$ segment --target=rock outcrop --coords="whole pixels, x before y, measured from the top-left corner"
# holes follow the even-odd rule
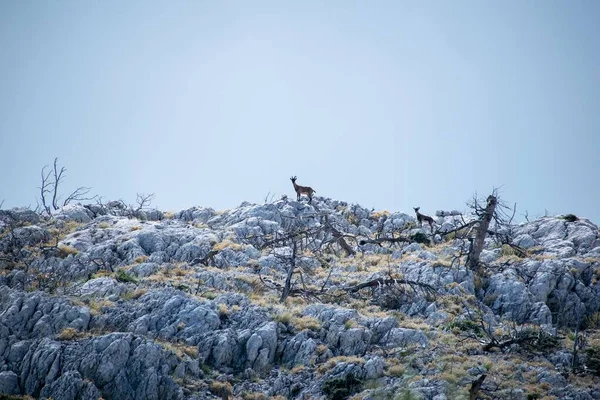
[[[217,213],[213,208],[195,207],[172,214],[154,210],[131,211],[119,203],[64,207],[48,220],[26,209],[0,210],[0,394],[53,399],[190,399],[271,396],[290,398],[393,398],[401,395],[432,399],[468,398],[468,387],[483,373],[498,385],[492,398],[524,398],[544,394],[558,398],[596,399],[600,392],[582,381],[563,377],[575,371],[599,382],[585,366],[595,345],[600,317],[600,230],[589,220],[551,217],[503,228],[519,251],[488,236],[481,257],[484,275],[466,268],[464,254],[469,242],[455,235],[457,226],[474,218],[455,212],[437,212],[435,231],[417,225],[414,216],[402,213],[375,213],[355,204],[315,197],[312,205],[284,199],[262,206],[245,202],[235,209]],[[285,303],[278,302],[291,264],[297,269],[291,279],[293,292]],[[408,241],[378,242],[374,239],[401,237]],[[520,352],[529,352],[530,359],[521,366]],[[587,341],[572,344],[575,332]],[[542,392],[527,383],[543,384]]]

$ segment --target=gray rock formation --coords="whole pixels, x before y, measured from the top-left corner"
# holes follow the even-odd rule
[[[154,209],[135,213],[121,202],[61,208],[52,219],[43,219],[25,208],[0,212],[0,255],[12,262],[0,272],[0,393],[57,399],[188,399],[223,398],[225,393],[241,398],[256,393],[293,398],[336,398],[332,393],[345,383],[364,398],[391,398],[402,395],[442,400],[467,396],[465,390],[480,374],[491,374],[520,349],[516,343],[495,352],[482,350],[491,333],[536,327],[543,333],[593,323],[600,310],[600,231],[591,221],[548,217],[503,229],[524,254],[490,236],[481,255],[486,274],[478,275],[466,268],[459,254],[467,243],[444,234],[473,217],[453,212],[437,212],[436,231],[418,227],[411,213],[376,213],[355,204],[317,197],[309,204],[283,198],[269,204],[242,203],[239,207],[218,213],[211,208],[195,207],[170,215]],[[526,398],[531,394],[522,382],[533,379],[558,398],[594,398],[599,392],[564,379],[563,374],[577,361],[583,366],[587,355],[565,347],[536,353],[536,364],[506,367],[522,387],[501,387],[493,394],[499,398]],[[291,263],[292,243],[283,241],[280,246],[263,246],[305,229],[317,233],[297,243],[296,274],[291,278],[295,291],[285,304],[276,302]],[[361,239],[423,234],[435,243],[358,244]],[[434,293],[418,286],[374,284],[358,293],[348,291],[357,283],[394,278],[432,286]],[[348,255],[339,242],[340,233],[356,254]],[[58,247],[38,248],[43,243],[58,239]],[[447,367],[458,359],[465,364],[454,369]],[[467,339],[472,349],[461,348]]]

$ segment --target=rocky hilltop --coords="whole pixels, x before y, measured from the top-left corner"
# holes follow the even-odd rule
[[[433,226],[419,226],[413,214],[378,212],[343,202],[315,196],[311,204],[283,199],[267,204],[247,204],[222,212],[199,206],[172,214],[151,209],[129,212],[115,202],[107,205],[68,205],[47,218],[27,209],[0,210],[0,394],[0,398],[105,399],[538,399],[599,399],[600,395],[600,229],[590,221],[571,215],[541,218],[524,224],[490,224],[476,268],[467,267],[479,216],[438,212]]]

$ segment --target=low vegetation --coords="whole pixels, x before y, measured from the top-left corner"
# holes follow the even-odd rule
[[[7,239],[26,224],[4,228],[0,235],[3,246],[1,280],[13,290],[73,299],[71,305],[89,310],[92,328],[118,319],[112,328],[160,345],[174,365],[171,373],[187,395],[211,398],[256,400],[324,396],[328,399],[407,399],[424,397],[427,390],[449,398],[464,399],[559,398],[567,386],[584,391],[600,383],[600,310],[582,307],[568,310],[556,293],[562,285],[575,288],[572,293],[592,296],[600,278],[597,268],[600,262],[593,252],[562,256],[536,236],[535,245],[524,249],[515,244],[514,224],[490,206],[501,207],[501,202],[476,200],[471,221],[457,216],[451,232],[443,231],[437,219],[423,214],[417,224],[413,216],[370,211],[340,202],[330,206],[310,191],[298,192],[309,205],[285,201],[258,211],[250,206],[221,213],[209,212],[209,223],[165,212],[163,220],[145,221],[128,212],[99,223],[43,222],[47,234],[41,242],[18,247]],[[521,295],[527,290],[543,298],[546,283],[552,290],[538,310],[540,321],[549,315],[550,325],[533,321],[532,313],[520,315],[519,303],[531,300]],[[68,327],[52,333],[51,339],[66,347],[105,333]],[[84,284],[97,277],[112,277],[96,282],[108,290],[77,297]],[[570,214],[552,220],[557,225],[580,228],[586,221]],[[159,330],[152,313],[165,307],[169,310]],[[560,322],[577,311],[582,313],[577,324]],[[96,253],[86,249],[104,241],[112,243]],[[166,301],[151,300],[156,292],[170,293]],[[169,231],[162,243],[151,242],[162,231]],[[252,214],[252,223],[240,222],[239,215]],[[538,281],[544,272],[557,275],[546,281]],[[191,302],[181,311],[169,313],[183,302]],[[69,279],[72,272],[84,271],[79,278]],[[47,199],[48,213],[58,213]],[[293,355],[286,359],[282,356],[287,349]]]

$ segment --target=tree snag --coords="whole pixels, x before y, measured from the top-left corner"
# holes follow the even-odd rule
[[[469,254],[467,260],[467,266],[472,270],[476,272],[479,270],[479,259],[484,246],[485,238],[491,221],[492,221],[497,203],[497,198],[494,194],[487,197],[487,205],[481,216],[481,218],[477,227],[472,249]]]

